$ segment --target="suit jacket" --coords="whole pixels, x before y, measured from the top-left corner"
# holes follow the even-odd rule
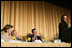
[[[61,32],[68,28],[68,26],[66,22],[65,21],[61,21],[59,24],[59,39],[61,39]]]
[[[32,37],[33,39],[34,37],[34,35],[30,36],[28,36],[32,39],[29,41],[32,42],[33,41]],[[35,36],[37,37],[37,40],[41,40],[41,41],[43,40],[39,37],[41,36]],[[35,39],[35,40],[36,40],[36,39]]]
[[[17,37],[13,40],[20,40],[20,41],[22,40]]]

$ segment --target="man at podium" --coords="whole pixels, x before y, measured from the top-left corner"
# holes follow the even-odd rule
[[[72,27],[68,28],[67,20],[67,16],[66,15],[62,15],[61,20],[61,22],[59,24],[59,40],[60,38],[62,42],[71,42],[71,28]]]

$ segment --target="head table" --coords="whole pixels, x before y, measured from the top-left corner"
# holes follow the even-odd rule
[[[68,43],[41,43],[29,42],[1,42],[1,47],[70,47],[72,46]]]

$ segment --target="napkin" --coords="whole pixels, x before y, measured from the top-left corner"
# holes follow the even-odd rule
[[[1,42],[4,42],[4,39],[1,39]]]
[[[54,40],[54,43],[61,43],[61,40],[59,38],[58,40]]]

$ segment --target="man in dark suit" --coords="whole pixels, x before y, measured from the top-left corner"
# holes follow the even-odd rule
[[[40,37],[41,36],[37,36],[37,30],[36,29],[32,29],[32,34],[34,35],[28,37],[32,38],[31,39],[30,42],[33,42],[35,40],[41,40],[42,41]]]
[[[59,39],[61,39],[61,32],[68,28],[67,21],[67,16],[63,15],[61,18],[61,22],[59,24]]]
[[[59,39],[61,39],[61,41],[63,41],[63,42],[67,42],[66,40],[69,40],[70,37],[67,37],[67,36],[70,36],[70,33],[66,31],[70,30],[70,29],[68,29],[68,24],[67,24],[67,16],[66,15],[64,15],[61,17],[61,22],[59,23]],[[71,32],[71,31],[70,32]],[[66,37],[67,37],[67,38]]]

